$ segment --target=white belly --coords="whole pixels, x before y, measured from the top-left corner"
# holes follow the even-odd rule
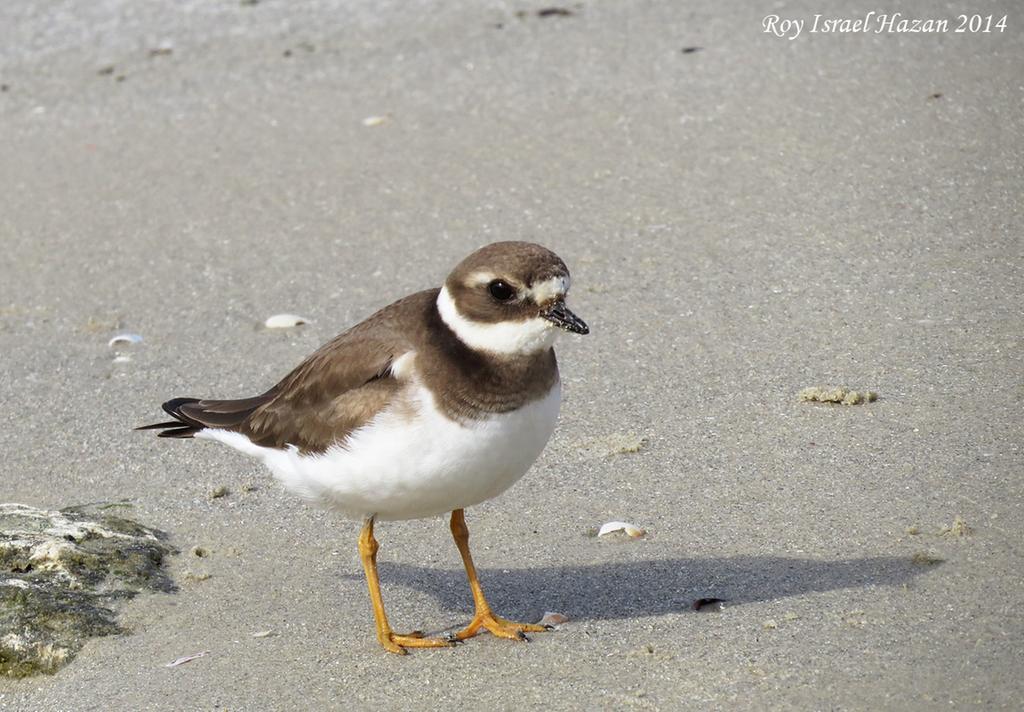
[[[360,518],[373,515],[385,521],[433,516],[496,497],[523,476],[542,451],[554,429],[560,404],[560,386],[557,382],[548,395],[513,412],[462,425],[449,419],[436,408],[432,394],[419,386],[412,395],[412,411],[407,407],[385,410],[370,423],[352,433],[343,446],[334,446],[322,455],[302,455],[296,448],[274,449],[256,446],[241,434],[219,430],[202,430],[196,437],[215,439],[261,459],[286,487],[314,503]]]

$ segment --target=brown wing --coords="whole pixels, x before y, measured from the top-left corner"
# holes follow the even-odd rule
[[[395,302],[321,347],[266,393],[252,398],[233,400],[204,400],[180,398],[164,403],[164,409],[177,420],[143,427],[147,429],[162,429],[161,437],[190,437],[203,428],[219,428],[243,433],[258,445],[279,448],[292,444],[305,452],[322,452],[368,421],[387,405],[401,385],[391,372],[391,364],[401,355],[414,348],[414,335],[420,331],[426,313],[436,299],[438,290],[428,290]]]
[[[312,355],[266,394],[266,401],[255,407],[237,429],[257,444],[269,447],[282,447],[291,444],[304,451],[322,451],[368,421],[385,406],[399,385],[390,370],[391,363],[409,349],[408,345],[395,338],[388,338],[376,328],[370,334],[356,327],[333,340]]]

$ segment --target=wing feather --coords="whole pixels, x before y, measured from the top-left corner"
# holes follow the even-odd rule
[[[191,437],[204,428],[226,429],[244,434],[257,445],[279,448],[293,445],[306,452],[321,452],[336,443],[342,442],[352,431],[368,422],[389,403],[401,385],[391,370],[392,363],[415,347],[416,326],[422,324],[438,293],[436,289],[418,293],[394,303],[320,347],[267,392],[254,397],[230,400],[178,398],[164,403],[164,410],[174,417],[175,421],[144,426],[139,429],[161,429],[160,437]]]

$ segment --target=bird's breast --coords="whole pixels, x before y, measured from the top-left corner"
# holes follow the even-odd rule
[[[475,504],[497,496],[522,477],[541,453],[555,428],[560,404],[560,387],[557,380],[544,396],[511,411],[465,420],[454,419],[437,404],[437,395],[420,384],[411,383],[388,409],[354,432],[342,443],[315,457],[293,450],[276,452],[266,462],[288,488],[317,503],[356,516],[376,515],[381,519],[405,519],[431,516]]]

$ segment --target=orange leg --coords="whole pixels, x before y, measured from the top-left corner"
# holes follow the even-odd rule
[[[375,617],[378,640],[387,651],[399,654],[406,654],[406,647],[449,647],[454,645],[454,640],[424,637],[422,632],[417,631],[404,635],[395,633],[390,626],[383,606],[376,563],[378,544],[373,535],[374,518],[370,517],[366,519],[359,538],[359,547]]]
[[[451,531],[464,563],[475,606],[475,613],[471,622],[464,628],[454,634],[453,638],[460,641],[477,635],[482,627],[497,637],[527,641],[525,633],[549,630],[547,626],[514,622],[496,616],[491,610],[480,585],[468,545],[469,533],[465,523],[464,512],[461,508],[453,511],[451,517]]]

